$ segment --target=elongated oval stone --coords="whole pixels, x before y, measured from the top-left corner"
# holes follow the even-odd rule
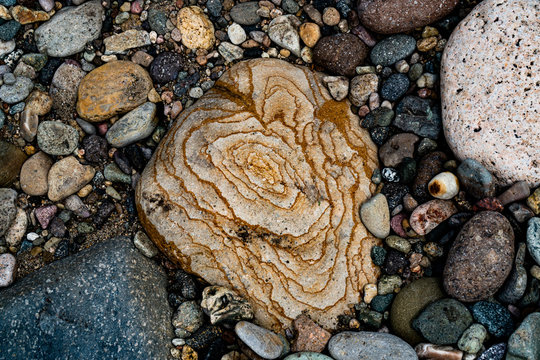
[[[348,310],[348,304],[358,302],[364,285],[375,281],[378,273],[370,258],[371,247],[379,241],[369,235],[359,217],[358,208],[375,190],[369,179],[377,165],[376,149],[367,132],[359,127],[357,117],[351,113],[349,102],[335,102],[323,85],[321,74],[274,59],[257,59],[236,64],[192,107],[185,110],[162,141],[142,175],[136,191],[136,200],[140,218],[152,240],[174,261],[190,272],[202,277],[212,284],[233,288],[251,302],[258,323],[278,331],[304,311],[325,328],[335,328],[337,316]]]

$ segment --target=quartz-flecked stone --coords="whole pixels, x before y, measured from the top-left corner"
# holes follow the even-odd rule
[[[443,126],[448,144],[459,159],[471,158],[480,162],[505,186],[524,179],[532,186],[538,186],[540,182],[539,150],[540,127],[538,123],[540,116],[540,93],[538,86],[540,79],[540,62],[532,60],[537,57],[540,28],[540,5],[539,1],[523,0],[510,1],[500,0],[485,0],[475,8],[457,27],[448,41],[442,58],[441,77],[441,95],[443,111]]]
[[[0,292],[0,312],[4,321],[0,321],[0,336],[2,343],[0,350],[0,359],[41,359],[45,360],[78,358],[95,359],[166,359],[169,352],[168,345],[173,336],[170,320],[171,310],[167,302],[167,279],[162,269],[135,249],[128,238],[115,238],[98,244],[73,256],[56,262],[17,281],[13,286]]]
[[[97,122],[108,119],[117,114],[128,112],[146,101],[149,92],[153,87],[151,78],[147,72],[141,66],[129,61],[114,61],[106,64],[95,69],[85,76],[80,83],[78,90],[78,94],[77,111],[82,118],[93,122]]]
[[[136,190],[136,200],[140,218],[152,240],[174,261],[190,272],[202,277],[212,284],[233,288],[252,304],[257,322],[278,331],[305,310],[313,320],[327,329],[336,327],[337,316],[348,309],[348,304],[360,301],[361,290],[365,284],[375,282],[377,274],[370,257],[371,247],[379,241],[369,235],[359,217],[358,208],[375,190],[369,180],[377,164],[376,149],[367,132],[358,125],[358,118],[351,113],[349,103],[334,101],[322,83],[322,74],[275,59],[257,59],[236,64],[201,98],[190,108],[185,110],[163,139],[143,173]]]

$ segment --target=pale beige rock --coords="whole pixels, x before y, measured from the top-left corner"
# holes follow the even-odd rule
[[[537,52],[540,41],[540,2],[531,0],[485,0],[478,5],[455,29],[447,44],[442,58],[441,87],[444,131],[449,145],[459,159],[472,158],[480,162],[505,186],[520,180],[525,180],[532,186],[540,185],[540,89],[540,63]]]
[[[143,30],[130,29],[118,34],[113,35],[108,37],[103,40],[105,47],[105,55],[116,54],[123,54],[127,52],[127,50],[144,46],[151,44],[150,37],[148,32]]]
[[[22,240],[27,228],[28,220],[26,213],[23,209],[17,207],[17,213],[15,218],[12,224],[5,234],[5,240],[8,246],[13,247],[17,247],[21,244]]]
[[[202,9],[196,6],[189,6],[181,9],[178,14],[177,21],[177,26],[181,33],[182,37],[182,44],[190,49],[209,49],[214,45],[215,41],[214,28],[213,24],[204,13]]]
[[[33,196],[41,196],[47,194],[48,188],[48,173],[53,163],[52,159],[44,152],[40,151],[28,159],[22,166],[20,174],[20,181],[21,189],[27,194]]]
[[[58,201],[68,196],[77,192],[89,182],[91,181],[95,173],[95,169],[89,165],[82,165],[74,156],[68,156],[55,163],[48,172],[48,196],[51,201]]]
[[[363,285],[375,283],[378,273],[370,258],[371,247],[379,242],[368,234],[359,217],[359,206],[370,197],[374,188],[369,179],[377,165],[376,148],[366,131],[359,127],[357,117],[351,112],[349,102],[334,102],[321,81],[322,74],[275,59],[258,59],[236,64],[201,98],[189,109],[184,110],[160,144],[137,185],[136,200],[140,218],[152,240],[174,261],[190,272],[202,277],[212,284],[232,288],[251,302],[258,324],[280,331],[304,310],[318,323],[328,329],[336,327],[337,316],[348,311],[348,304],[360,302]]]

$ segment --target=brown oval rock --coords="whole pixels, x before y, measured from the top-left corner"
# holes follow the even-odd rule
[[[427,187],[430,180],[439,173],[443,171],[443,165],[447,158],[446,154],[443,152],[438,151],[429,153],[422,157],[418,165],[416,177],[412,185],[412,193],[415,197],[417,199],[424,202],[430,198],[429,192]]]
[[[370,257],[371,247],[378,242],[363,226],[358,211],[361,204],[370,197],[374,188],[369,179],[377,165],[376,148],[366,130],[361,128],[347,101],[335,102],[322,83],[322,74],[275,59],[256,59],[236,64],[221,77],[212,88],[190,108],[184,110],[160,144],[143,173],[136,190],[136,199],[139,216],[150,237],[170,259],[212,284],[232,288],[249,301],[259,324],[280,331],[304,311],[326,329],[336,328],[338,315],[348,310],[348,304],[360,302],[363,285],[376,282],[378,272]]]
[[[13,145],[2,140],[0,140],[0,187],[10,186],[17,177],[23,164],[27,157],[20,149]]]
[[[457,210],[451,201],[438,199],[429,201],[415,208],[415,209],[411,215],[409,222],[414,231],[419,235],[425,235],[435,228],[442,222],[457,212]]]
[[[27,194],[33,196],[41,196],[46,194],[48,190],[48,173],[53,163],[50,157],[43,152],[38,152],[27,160],[22,166],[20,174],[20,179],[21,189]]]
[[[48,175],[48,196],[51,201],[59,201],[70,195],[75,193],[91,181],[95,173],[94,167],[80,164],[76,158],[72,156],[68,156],[55,163],[50,169]]]
[[[77,111],[82,118],[93,122],[97,122],[109,119],[115,115],[127,112],[142,104],[147,100],[147,96],[152,87],[152,82],[148,73],[141,66],[129,61],[114,61],[108,63],[93,70],[83,78],[79,86],[78,93]]]
[[[444,272],[444,287],[447,293],[460,301],[469,302],[482,300],[494,295],[503,284],[511,270],[514,254],[514,233],[509,221],[499,213],[491,211],[485,211],[477,214],[466,223],[454,242],[450,250]]]
[[[355,69],[359,65],[363,64],[369,52],[369,49],[357,36],[346,33],[333,35],[321,38],[317,43],[313,49],[313,59],[314,63],[333,73],[348,76],[354,76],[356,73]]]
[[[440,19],[450,13],[460,0],[417,0],[413,1],[407,0],[360,0],[358,3],[358,13],[360,20],[364,26],[376,32],[384,34],[391,34],[404,32],[427,25]]]
[[[538,58],[540,23],[540,2],[532,0],[484,0],[455,28],[445,48],[441,64],[441,94],[444,131],[448,144],[459,160],[470,158],[479,162],[498,179],[499,184],[505,186],[521,180],[526,181],[533,187],[540,185],[540,62]]]
[[[417,135],[409,133],[400,133],[392,137],[384,144],[383,144],[379,150],[379,155],[381,160],[385,166],[390,167],[395,167],[406,157],[412,158],[414,153],[415,148],[415,144],[419,141],[419,137]]]

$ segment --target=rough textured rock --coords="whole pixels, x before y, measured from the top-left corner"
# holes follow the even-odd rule
[[[514,234],[509,221],[501,214],[491,211],[485,211],[477,214],[466,223],[454,242],[449,252],[447,261],[444,271],[444,286],[447,293],[461,301],[468,302],[482,300],[491,296],[500,288],[511,271],[514,254]]]
[[[99,1],[90,1],[80,6],[74,7],[66,7],[57,12],[50,20],[39,27],[34,33],[36,44],[41,52],[45,52],[52,57],[65,57],[73,55],[83,50],[87,43],[95,39],[100,35],[104,12],[102,5]]]
[[[75,112],[75,107],[77,100],[77,90],[81,81],[87,73],[75,64],[69,62],[65,62],[56,70],[52,79],[49,91],[53,103],[53,107],[58,115],[63,119],[68,121],[73,119]]]
[[[413,348],[401,339],[393,335],[385,333],[369,332],[362,331],[360,332],[351,332],[347,331],[338,334],[332,337],[328,345],[329,351],[332,357],[337,360],[380,360],[389,359],[412,360],[417,360],[418,358]]]
[[[316,45],[313,49],[313,59],[314,63],[325,68],[329,71],[340,75],[353,76],[356,74],[355,68],[363,63],[368,55],[369,49],[357,36],[346,33],[324,37],[318,41]]]
[[[404,32],[429,24],[447,15],[458,4],[459,0],[417,0],[413,1],[407,0],[360,0],[358,3],[358,13],[360,20],[365,26],[378,33],[389,34]]]
[[[276,60],[260,59],[239,63],[233,67],[190,109],[185,110],[162,141],[139,181],[136,197],[140,219],[154,242],[174,261],[213,284],[233,288],[251,302],[257,322],[280,331],[281,324],[288,324],[304,310],[323,327],[334,328],[337,316],[345,311],[350,303],[358,302],[364,284],[375,281],[377,273],[370,258],[370,248],[378,241],[368,235],[358,215],[359,205],[371,196],[374,187],[369,180],[377,163],[376,150],[366,131],[359,127],[357,118],[350,112],[348,103],[333,101],[321,81],[323,75]]]
[[[511,336],[508,342],[508,353],[506,359],[509,360],[536,360],[540,359],[540,344],[539,340],[540,334],[540,313],[536,312],[527,316],[519,327]]]
[[[209,49],[214,45],[215,41],[214,28],[213,24],[204,13],[202,9],[196,6],[189,6],[183,8],[179,11],[177,21],[180,32],[182,36],[181,42],[190,49]]]
[[[11,224],[14,220],[16,216],[17,210],[16,205],[17,193],[15,190],[7,188],[0,188],[0,237],[4,235],[9,228]]]
[[[540,116],[540,93],[537,86],[540,81],[540,62],[531,60],[537,56],[540,27],[538,20],[540,13],[540,2],[525,0],[508,1],[500,0],[486,0],[476,7],[456,28],[449,40],[442,58],[441,81],[441,94],[443,109],[443,123],[446,137],[449,145],[459,159],[472,158],[482,163],[504,185],[509,185],[519,180],[524,180],[534,186],[540,185],[540,170],[538,155],[540,151],[540,128],[537,123]]]
[[[156,116],[156,105],[150,102],[146,102],[128,113],[121,118],[107,131],[106,136],[107,141],[114,147],[123,147],[143,139],[151,135],[157,125],[158,119]]]
[[[74,156],[70,156],[64,158],[52,165],[48,174],[48,196],[51,201],[58,201],[78,191],[89,182],[91,181],[95,173],[95,169],[89,165],[82,165]]]
[[[81,117],[90,121],[97,122],[108,119],[115,115],[129,111],[140,105],[146,101],[148,93],[152,88],[152,81],[148,73],[141,66],[129,61],[114,61],[101,66],[87,74],[82,80],[79,86],[78,93],[77,111]]]
[[[6,321],[0,321],[0,335],[4,344],[0,349],[0,358],[19,359],[69,359],[74,357],[92,359],[166,359],[168,354],[168,342],[173,336],[170,323],[171,313],[166,297],[167,279],[162,270],[135,249],[128,238],[116,238],[98,244],[78,254],[50,265],[23,278],[10,288],[0,292],[0,312]]]

